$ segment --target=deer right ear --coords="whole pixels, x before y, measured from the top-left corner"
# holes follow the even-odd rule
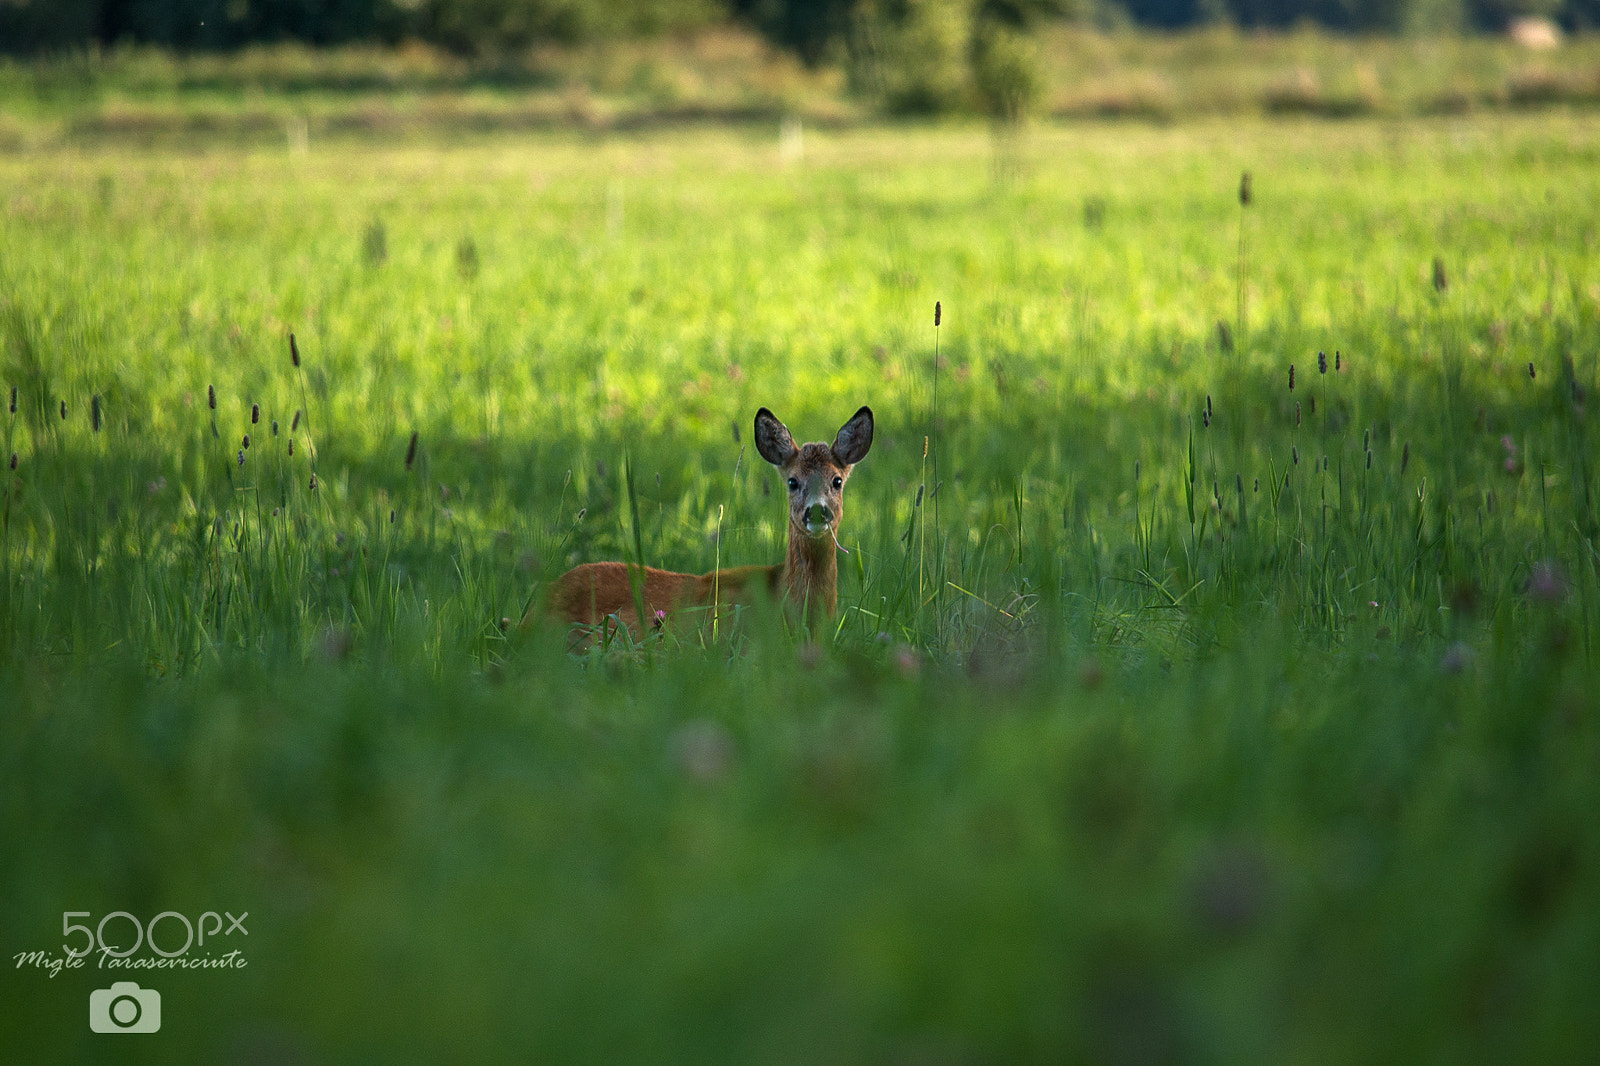
[[[758,453],[767,461],[776,466],[784,466],[797,455],[798,451],[787,428],[766,408],[762,407],[757,412],[754,422],[754,437]]]
[[[835,457],[846,466],[852,466],[864,458],[871,446],[874,430],[874,421],[870,407],[864,406],[839,430],[832,448]]]

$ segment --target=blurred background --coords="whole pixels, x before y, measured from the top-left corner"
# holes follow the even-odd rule
[[[1230,24],[1246,28],[1282,28],[1310,24],[1346,31],[1501,30],[1517,17],[1540,16],[1558,20],[1567,30],[1600,22],[1600,4],[1593,0],[1049,0],[0,0],[0,22],[7,51],[24,52],[51,47],[145,43],[185,47],[235,47],[256,42],[293,40],[316,44],[424,40],[463,54],[515,50],[546,42],[573,44],[608,38],[649,37],[739,23],[816,64],[872,48],[881,35],[909,35],[932,59],[940,49],[960,44],[975,52],[983,35],[998,28],[1023,29],[1042,19],[1105,27],[1136,25],[1164,28]]]
[[[520,102],[511,125],[537,120],[606,123],[623,118],[804,116],[835,121],[886,115],[981,114],[1005,121],[1027,115],[1173,117],[1193,113],[1457,113],[1477,106],[1593,102],[1600,94],[1593,52],[1581,43],[1583,30],[1600,22],[1598,0],[613,0],[0,0],[0,79],[26,82],[39,104],[83,112],[84,93],[108,93],[132,102],[177,90],[247,88],[262,91],[513,91],[552,96],[546,107]],[[30,105],[0,82],[13,127]],[[503,108],[477,108],[483,125],[508,120]]]

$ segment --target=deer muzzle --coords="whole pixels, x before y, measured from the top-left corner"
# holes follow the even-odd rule
[[[803,516],[804,527],[807,533],[813,537],[821,537],[829,532],[833,519],[833,514],[831,510],[826,504],[819,502],[812,502],[806,506]]]

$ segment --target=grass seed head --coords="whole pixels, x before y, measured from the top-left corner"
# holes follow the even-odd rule
[[[418,440],[418,431],[414,430],[410,438],[408,447],[405,455],[404,466],[407,471],[411,470],[415,458]]]
[[[1299,461],[1297,446],[1292,446],[1292,460],[1294,465],[1298,465]]]
[[[258,403],[253,403],[251,410],[251,425],[258,424],[260,412]]]
[[[478,275],[480,264],[477,248],[474,239],[468,235],[461,238],[456,247],[456,265],[459,276],[464,280],[470,281]]]
[[[243,435],[241,444],[242,448],[247,449],[250,447],[250,435],[247,433]]]
[[[1249,207],[1253,199],[1252,176],[1250,171],[1243,171],[1241,176],[1238,193],[1239,202],[1242,207]]]
[[[292,437],[288,439],[288,445],[287,454],[292,457],[294,454],[294,441]]]
[[[936,328],[940,326],[942,315],[942,309],[941,302],[936,300],[935,308],[934,321]]]
[[[310,474],[308,485],[310,490],[314,491],[317,487],[317,478],[314,472]]]
[[[298,427],[303,412],[299,409],[297,409],[292,420],[291,427],[291,432],[295,431]]]
[[[10,459],[10,469],[16,470],[18,465],[18,454],[12,451]]]
[[[1531,380],[1536,379],[1535,364],[1530,361],[1527,366],[1528,374]],[[16,391],[13,387],[12,396],[12,410],[15,411],[15,397]]]
[[[98,395],[94,395],[91,401],[91,420],[93,432],[99,433],[102,423],[100,399]]]
[[[10,392],[10,412],[13,416],[17,410],[17,404],[18,388],[12,385]],[[1532,364],[1530,362],[1530,372]]]
[[[1410,450],[1408,441],[1403,446],[1402,459],[1400,472],[1403,476],[1409,464]]]
[[[1336,349],[1335,362],[1334,367],[1336,372],[1342,372],[1342,356],[1340,351]]]
[[[1435,291],[1442,294],[1448,289],[1448,279],[1444,263],[1441,257],[1436,256],[1433,261],[1432,268],[1432,281]]]
[[[245,463],[245,453],[243,449],[240,449],[237,454],[237,461],[239,466],[243,467]]]
[[[270,430],[271,436],[275,437],[278,436],[279,429],[277,420],[273,419],[270,423]]]
[[[214,386],[208,384],[208,388],[207,392],[208,396],[208,408],[214,411],[216,408],[216,400]]]
[[[1295,407],[1295,425],[1298,429],[1302,422],[1302,416],[1301,403],[1296,400]]]
[[[1295,385],[1295,368],[1294,364],[1290,364],[1288,376],[1288,385],[1289,391],[1293,392]]]
[[[60,418],[64,421],[67,417],[68,412],[66,400],[62,399],[59,406]]]
[[[1327,370],[1327,362],[1325,352],[1319,350],[1317,356],[1318,370],[1319,374],[1326,374]]]
[[[387,259],[387,248],[386,229],[381,219],[374,218],[366,229],[363,239],[363,252],[367,265],[372,268],[380,267]]]
[[[292,365],[296,368],[300,368],[301,362],[294,334],[291,332],[289,335],[289,343]]]

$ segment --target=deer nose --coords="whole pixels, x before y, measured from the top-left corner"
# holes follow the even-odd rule
[[[804,518],[807,525],[826,525],[832,522],[832,511],[828,506],[822,503],[813,503],[806,508]]]

